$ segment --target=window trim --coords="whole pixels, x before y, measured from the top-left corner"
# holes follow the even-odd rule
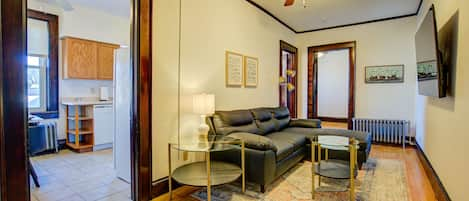
[[[48,65],[46,67],[46,82],[45,87],[47,88],[46,97],[45,111],[39,112],[31,111],[30,110],[31,114],[39,116],[46,119],[55,118],[59,118],[59,71],[58,67],[59,57],[58,59],[59,51],[59,20],[57,15],[50,14],[39,11],[28,9],[27,14],[27,18],[39,20],[46,21],[48,22],[49,44]]]

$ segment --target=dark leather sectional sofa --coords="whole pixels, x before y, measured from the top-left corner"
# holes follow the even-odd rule
[[[244,139],[246,148],[245,153],[246,177],[247,181],[259,184],[261,188],[261,192],[265,192],[265,186],[269,184],[288,170],[306,157],[310,158],[310,137],[321,135],[333,135],[353,137],[359,141],[358,160],[359,168],[367,160],[371,147],[371,136],[367,133],[347,130],[329,129],[321,129],[321,120],[305,119],[291,119],[288,109],[283,107],[279,108],[260,108],[244,110],[226,111],[218,111],[211,117],[207,118],[207,122],[211,128],[211,134],[221,138],[226,136]],[[225,161],[240,164],[240,149],[234,149],[229,151],[219,152],[213,154],[212,159]],[[349,152],[334,151],[330,150],[328,158],[348,160],[349,156]]]

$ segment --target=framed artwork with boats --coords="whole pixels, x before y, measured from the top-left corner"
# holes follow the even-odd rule
[[[365,69],[365,83],[371,84],[376,83],[403,83],[404,81],[404,65],[383,65],[381,66],[366,66]]]

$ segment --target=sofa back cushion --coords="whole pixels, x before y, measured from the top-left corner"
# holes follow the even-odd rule
[[[280,108],[276,108],[272,109],[273,117],[276,123],[276,130],[279,131],[284,129],[288,127],[290,120],[290,114],[288,108],[284,107],[278,107]]]
[[[216,111],[212,118],[213,120],[213,126],[217,135],[227,135],[234,132],[246,132],[250,133],[259,134],[260,132],[254,121],[254,117],[249,110],[235,110],[233,111]]]
[[[276,123],[274,119],[273,120],[272,109],[270,108],[257,108],[255,109],[251,109],[251,112],[254,118],[256,124],[260,131],[260,134],[265,135],[273,132],[276,131]]]

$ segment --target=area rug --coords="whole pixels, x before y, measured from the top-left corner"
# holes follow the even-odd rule
[[[212,201],[311,201],[311,162],[304,162],[297,165],[267,188],[264,194],[260,193],[258,185],[247,184],[246,194],[241,192],[240,185],[236,183],[214,187],[212,189]],[[408,199],[406,176],[403,162],[398,160],[384,159],[376,159],[370,158],[358,175],[356,182],[356,195],[358,201],[407,201]],[[335,180],[323,178],[321,185],[318,189],[315,200],[320,201],[349,201],[349,191],[345,191],[349,183],[347,180]],[[202,201],[207,200],[207,194],[205,188],[191,194],[192,197]]]

